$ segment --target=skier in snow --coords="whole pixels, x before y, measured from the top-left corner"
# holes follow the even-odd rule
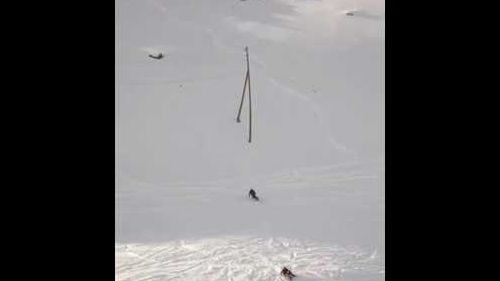
[[[293,274],[290,270],[285,267],[284,266],[280,274],[285,277],[289,279],[290,280],[294,277],[295,277],[297,276]]]
[[[252,189],[250,189],[249,193],[249,197],[256,201],[259,201],[259,199],[256,195],[256,192]]]

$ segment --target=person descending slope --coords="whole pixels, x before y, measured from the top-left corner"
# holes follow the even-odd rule
[[[250,189],[249,193],[249,197],[256,201],[259,201],[259,199],[256,195],[256,192],[252,189]]]
[[[293,277],[295,277],[297,276],[290,271],[290,270],[285,267],[284,266],[280,274],[289,280],[292,280]]]

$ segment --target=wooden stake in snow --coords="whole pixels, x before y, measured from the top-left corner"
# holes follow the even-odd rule
[[[240,118],[241,114],[241,112],[244,100],[245,92],[247,84],[248,84],[249,105],[249,143],[251,143],[252,135],[252,120],[251,99],[251,92],[250,79],[249,58],[248,47],[245,47],[247,66],[247,71],[245,76],[245,80],[243,90],[242,96],[238,113],[236,121],[239,123],[241,122]]]

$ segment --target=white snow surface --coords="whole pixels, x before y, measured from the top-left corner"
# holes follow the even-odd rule
[[[310,241],[304,241],[282,238],[236,237],[221,237],[219,238],[188,241],[184,240],[146,245],[142,244],[136,244],[120,245],[116,247],[117,257],[117,268],[120,280],[272,280],[281,280],[279,274],[282,264],[293,269],[295,274],[299,276],[296,280],[324,280],[348,279],[351,272],[357,272],[358,278],[370,274],[375,275],[380,273],[380,266],[373,262],[375,254],[369,255],[354,247],[345,248],[334,245],[324,245]]]
[[[379,0],[116,0],[116,7],[116,211],[115,280],[279,280],[280,269],[286,265],[298,276],[296,280],[385,280],[384,189],[384,1]],[[246,65],[243,48],[249,46],[253,116],[253,142],[248,144],[248,98],[244,104],[241,123],[235,122],[243,86]],[[261,202],[249,201],[247,194],[250,187],[256,190]],[[147,54],[165,54],[162,60],[152,60]],[[345,16],[346,11],[354,11],[354,16]]]

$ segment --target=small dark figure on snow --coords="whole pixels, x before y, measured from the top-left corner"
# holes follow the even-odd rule
[[[249,197],[257,201],[259,201],[259,199],[256,195],[256,192],[252,189],[250,189],[249,193]]]
[[[161,59],[165,56],[161,53],[160,53],[156,56],[149,54],[149,58],[150,57],[154,59]]]
[[[285,277],[289,279],[290,280],[294,277],[295,277],[297,276],[293,274],[290,270],[285,267],[284,266],[280,274]]]

